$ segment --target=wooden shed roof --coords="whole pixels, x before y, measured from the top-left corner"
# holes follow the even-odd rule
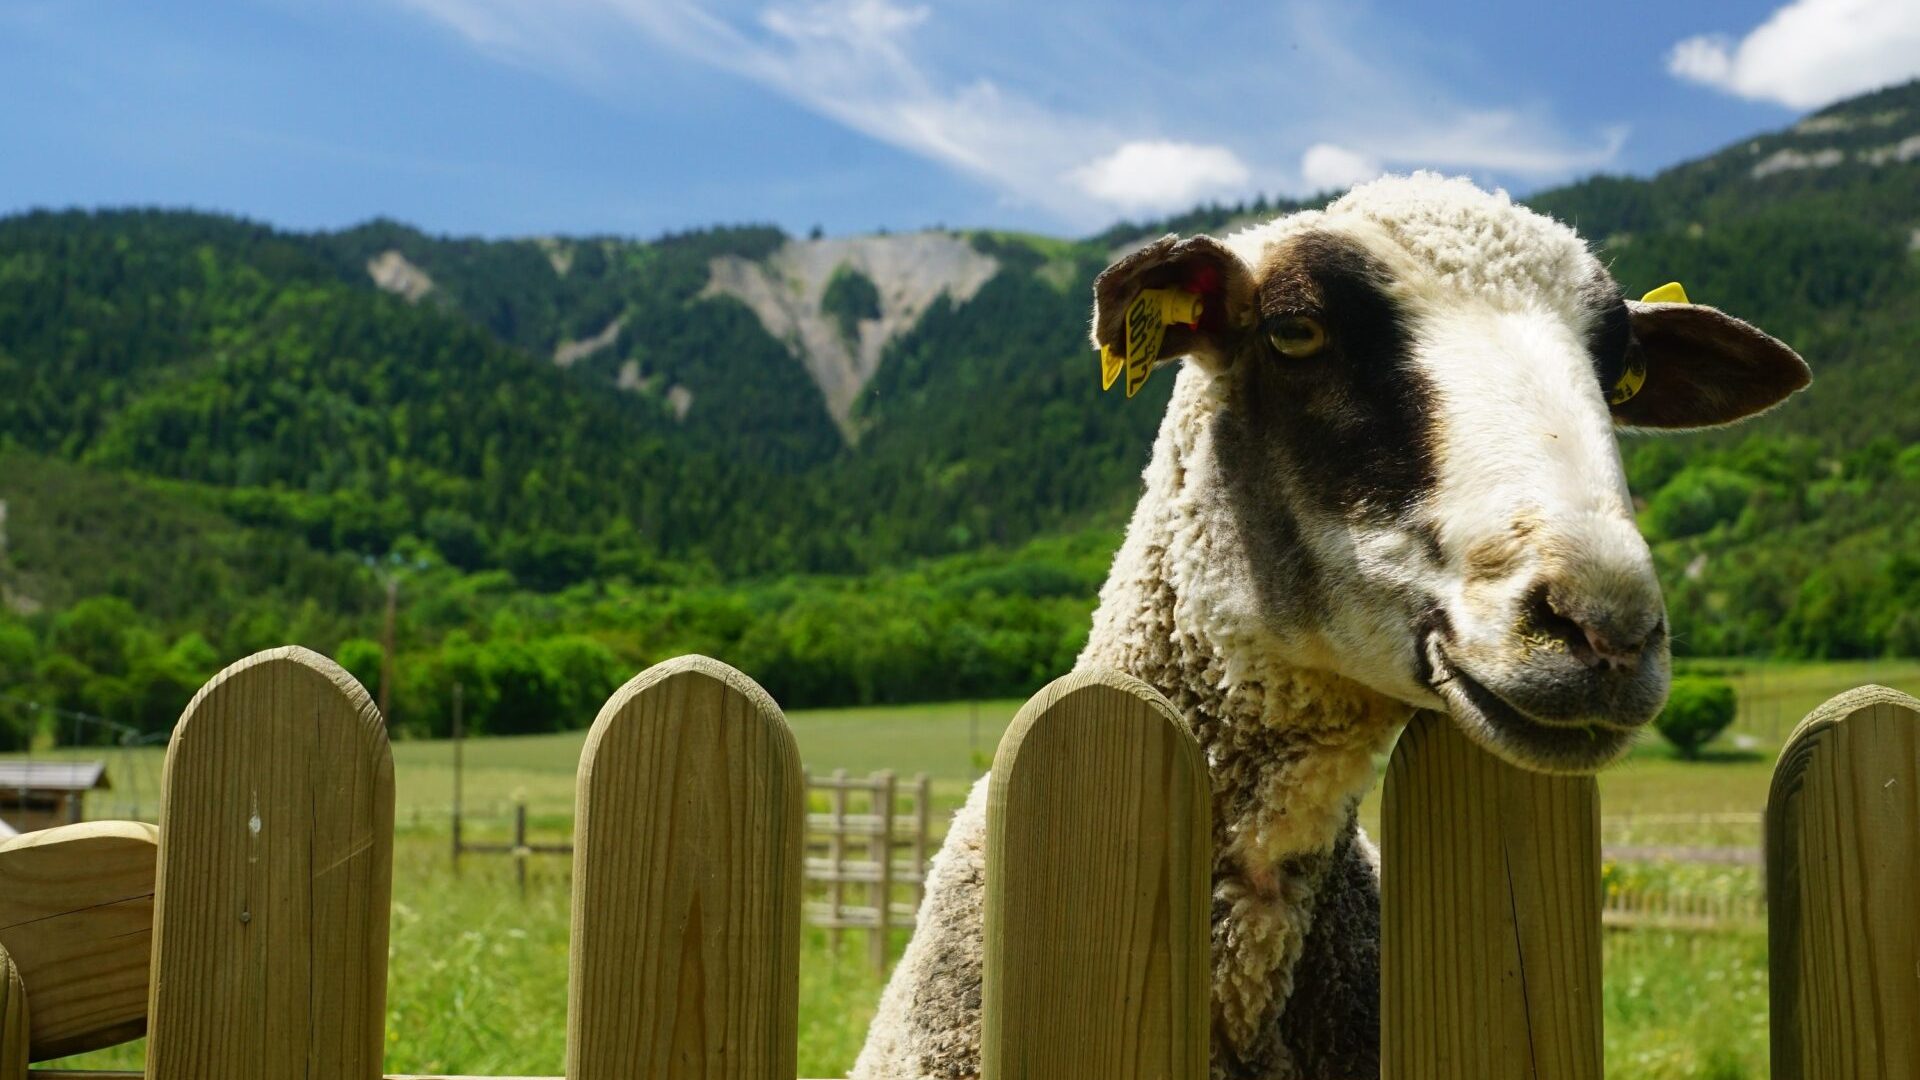
[[[103,762],[79,762],[32,760],[23,761],[0,761],[0,791],[72,792],[110,788]]]

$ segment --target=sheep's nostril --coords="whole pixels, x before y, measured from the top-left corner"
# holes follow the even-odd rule
[[[1656,620],[1649,629],[1639,632],[1623,631],[1621,620],[1605,613],[1588,611],[1557,601],[1549,587],[1541,585],[1529,597],[1528,618],[1534,632],[1557,642],[1573,657],[1590,669],[1629,671],[1636,670],[1653,635],[1660,630],[1663,620]]]

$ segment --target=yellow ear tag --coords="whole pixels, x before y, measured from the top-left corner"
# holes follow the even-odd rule
[[[1607,400],[1609,405],[1620,405],[1633,398],[1644,385],[1646,377],[1646,368],[1643,354],[1636,348],[1629,354],[1626,369],[1609,394]]]
[[[1630,352],[1626,369],[1609,394],[1607,400],[1610,405],[1622,404],[1636,396],[1645,384],[1646,370],[1644,355],[1639,349]],[[1683,286],[1677,282],[1669,282],[1645,294],[1641,299],[1641,303],[1659,303],[1690,304]]]
[[[1126,397],[1133,398],[1144,384],[1159,359],[1167,326],[1175,324],[1192,325],[1198,322],[1203,308],[1202,296],[1176,289],[1145,289],[1136,295],[1126,310],[1124,324],[1126,354],[1123,360],[1113,358],[1109,347],[1102,348],[1103,389],[1111,386],[1117,372],[1113,365],[1124,364],[1126,375]]]
[[[1125,358],[1115,354],[1110,345],[1103,345],[1100,352],[1101,374],[1101,389],[1109,391],[1125,366]]]

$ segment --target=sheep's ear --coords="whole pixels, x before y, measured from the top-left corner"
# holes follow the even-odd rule
[[[1182,240],[1170,234],[1116,261],[1096,278],[1092,338],[1096,349],[1105,348],[1114,358],[1126,358],[1128,312],[1145,290],[1170,290],[1199,297],[1199,316],[1190,324],[1167,320],[1165,335],[1153,360],[1156,366],[1188,355],[1215,372],[1224,368],[1257,320],[1252,271],[1235,255],[1214,238],[1200,235]]]
[[[1630,356],[1629,369],[1644,368],[1644,382],[1630,396],[1611,405],[1616,424],[1631,427],[1669,429],[1710,427],[1732,423],[1771,408],[1812,382],[1806,362],[1787,345],[1741,320],[1710,307],[1683,303],[1628,302],[1637,356]]]

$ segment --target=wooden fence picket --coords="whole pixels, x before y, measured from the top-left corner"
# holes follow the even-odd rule
[[[1920,1066],[1920,700],[1885,687],[1867,686],[1838,695],[1808,716],[1789,739],[1774,772],[1766,817],[1772,1071],[1775,1080],[1836,1077],[1858,1080],[1910,1078]]]
[[[229,1080],[236,1077],[301,1077],[305,1080],[363,1080],[380,1075],[383,1056],[393,813],[392,765],[384,724],[368,695],[343,669],[304,648],[281,648],[253,655],[216,675],[189,704],[175,731],[165,763],[153,928],[153,968],[146,1075],[151,1080]]]
[[[1471,742],[1446,716],[1422,712],[1403,733],[1387,770],[1382,815],[1382,1075],[1387,1080],[1600,1080],[1602,1061],[1600,845],[1596,784],[1591,777],[1549,776],[1508,765]]]
[[[1208,773],[1196,741],[1165,699],[1138,679],[1091,671],[1064,676],[1041,691],[1020,711],[999,746],[989,791],[982,1048],[982,1080],[1202,1080],[1208,1069],[1210,815]]]
[[[645,671],[614,694],[595,720],[582,753],[577,790],[567,1074],[570,1080],[791,1080],[796,1071],[801,873],[805,825],[804,788],[796,746],[781,711],[756,683],[724,664],[697,655],[669,661]]]
[[[25,990],[16,967],[4,946],[0,946],[0,1080],[24,1080],[28,1078],[30,1018]]]
[[[27,1071],[28,1060],[149,1032],[145,1080],[299,1076],[304,1080],[374,1080],[382,1075],[394,809],[392,762],[384,725],[368,694],[335,664],[301,648],[263,651],[220,672],[187,706],[167,752],[157,849],[152,826],[98,821],[0,843],[0,1080],[140,1080],[141,1072]],[[566,1080],[793,1080],[797,1054],[799,949],[808,813],[797,748],[780,708],[747,676],[693,655],[654,666],[614,693],[595,720],[580,759],[576,803]],[[1000,744],[988,796],[981,1080],[1202,1080],[1209,1058],[1210,779],[1198,743],[1162,696],[1129,676],[1087,671],[1058,679],[1025,705]],[[1503,764],[1439,714],[1417,715],[1388,765],[1382,812],[1382,1080],[1601,1080],[1600,823],[1594,779],[1539,774]],[[1838,695],[1799,725],[1776,766],[1764,821],[1775,1080],[1905,1080],[1920,1054],[1920,700],[1879,686]],[[870,888],[883,951],[893,879],[914,882],[924,855],[930,784],[915,778],[915,840],[895,841],[892,774],[864,781],[831,780],[830,897],[850,880]],[[1629,889],[1604,912],[1613,922],[1698,930],[1758,921],[1759,912],[1723,896],[1646,896]],[[867,838],[871,868],[847,864],[843,831]],[[847,814],[848,789],[873,790],[869,815]],[[911,860],[895,866],[895,842],[914,845]],[[144,1013],[128,997],[146,982]]]
[[[148,1006],[158,828],[141,822],[95,821],[25,833],[0,842],[0,947],[7,948],[24,985],[32,986],[31,1059],[42,1061],[109,1046],[145,1035]]]

